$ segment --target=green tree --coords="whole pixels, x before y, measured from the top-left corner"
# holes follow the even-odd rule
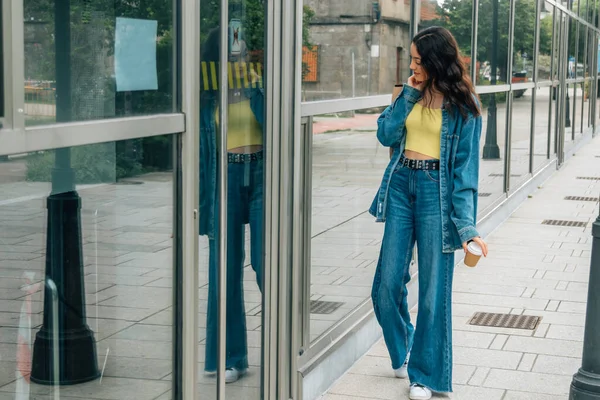
[[[479,0],[479,14],[477,44],[477,57],[479,61],[487,61],[491,60],[492,43],[493,1],[498,1],[498,45],[496,50],[499,71],[501,76],[505,76],[508,58],[508,44],[510,0]],[[472,26],[473,26],[472,15],[473,0],[446,0],[438,4],[437,12],[440,17],[436,20],[428,22],[427,25],[437,24],[445,27],[451,31],[455,37],[463,54],[469,56],[471,52]],[[514,50],[515,54],[526,53],[533,56],[535,25],[535,6],[536,0],[516,0]],[[541,40],[540,52],[550,51],[552,32],[551,18],[549,22],[541,25],[541,36],[545,39]]]

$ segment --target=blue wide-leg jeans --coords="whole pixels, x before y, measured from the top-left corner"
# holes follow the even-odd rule
[[[372,298],[376,316],[382,328],[385,342],[391,358],[392,368],[397,369],[401,367],[410,353],[408,372],[411,383],[418,383],[437,392],[452,392],[452,352],[451,301],[454,254],[442,252],[442,224],[439,175],[437,170],[415,170],[399,166],[394,172],[390,183],[387,206],[387,216],[381,250],[372,290]],[[410,279],[409,268],[416,240],[418,254],[418,278],[419,282],[418,314],[415,327],[411,322],[407,300],[407,284]]]

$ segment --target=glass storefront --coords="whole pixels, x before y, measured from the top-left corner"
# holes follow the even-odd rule
[[[1,2],[0,24],[0,399],[314,399],[373,343],[358,334],[373,320],[370,294],[383,228],[367,213],[390,155],[376,140],[377,116],[390,102],[393,85],[408,80],[411,31],[442,24],[454,33],[481,100],[483,123],[478,214],[483,224],[518,193],[529,193],[593,134],[598,122],[599,1],[469,0],[410,1],[222,0],[121,1],[87,0],[15,0]],[[412,292],[418,279],[416,260],[411,266]]]

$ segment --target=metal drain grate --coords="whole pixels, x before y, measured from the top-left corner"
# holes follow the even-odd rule
[[[503,177],[504,175],[505,174],[497,173],[493,173],[488,175],[491,177]],[[520,177],[523,175],[517,174],[512,174],[509,176],[514,177]]]
[[[587,222],[576,221],[560,220],[545,220],[541,223],[544,225],[560,226],[575,227],[585,227],[587,226]]]
[[[523,315],[503,314],[480,312],[476,312],[470,320],[468,324],[473,325],[491,327],[519,329],[534,330],[538,325],[541,320],[541,317],[535,316]]]
[[[584,180],[600,180],[600,177],[577,177],[577,179]]]
[[[311,314],[331,314],[345,303],[340,302],[336,302],[322,301],[311,300],[310,309]]]
[[[574,196],[567,196],[563,199],[568,200],[579,201],[583,201],[598,202],[600,198],[596,197],[592,197]]]
[[[492,193],[479,193],[478,196],[481,197],[487,197],[491,196]]]

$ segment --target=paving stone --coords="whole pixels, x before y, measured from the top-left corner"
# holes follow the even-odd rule
[[[544,355],[539,355],[533,365],[532,372],[537,372],[547,374],[564,375],[572,377],[577,372],[581,366],[581,359],[579,355],[576,357],[563,357]]]
[[[549,299],[555,301],[560,301],[587,302],[587,292],[576,291],[562,290],[537,289],[533,297],[534,298],[545,299]]]
[[[503,400],[564,400],[567,398],[564,396],[559,396],[549,395],[537,393],[529,393],[510,390],[505,393]]]
[[[489,347],[489,348],[493,350],[501,350],[506,342],[508,338],[508,335],[498,334],[498,336],[497,334]]]
[[[460,347],[454,346],[454,362],[458,364],[471,365],[481,367],[499,368],[516,369],[522,357],[522,352],[506,351],[483,349],[478,348]]]
[[[486,367],[477,367],[476,370],[468,382],[469,385],[474,386],[482,386],[483,383],[490,371],[490,368]]]
[[[574,313],[585,314],[586,312],[586,303],[561,301],[557,311],[565,313]]]
[[[408,384],[407,380],[401,380],[393,378],[376,376],[365,375],[345,374],[328,392],[334,394],[356,396],[373,399],[396,400],[400,392],[408,392]]]
[[[504,348],[506,351],[518,351],[532,353],[569,357],[581,354],[583,346],[581,342],[553,339],[523,337],[511,336],[508,340]]]
[[[538,356],[537,354],[533,354],[528,353],[524,354],[519,365],[517,369],[520,371],[531,371],[534,364]]]
[[[500,390],[481,387],[477,387],[468,385],[454,385],[454,391],[453,398],[459,400],[480,400],[484,399],[489,400],[502,400],[504,395],[504,390]]]
[[[468,293],[453,293],[453,301],[456,303],[475,304],[482,305],[488,305],[492,304],[496,306],[504,307],[519,308],[525,308],[535,310],[544,310],[549,300],[537,299],[530,299],[519,297],[506,297],[498,295],[488,295]]]
[[[560,375],[543,374],[531,372],[504,370],[506,369],[492,369],[489,374],[484,383],[484,387],[489,387],[508,390],[513,390],[534,393],[558,395],[564,395],[568,394],[572,377],[568,377]]]
[[[453,334],[453,343],[455,346],[464,347],[487,348],[491,345],[494,340],[496,335],[490,333],[486,333],[466,331],[455,331]]]
[[[556,325],[550,325],[545,337],[551,339],[558,339],[576,341],[583,341],[584,335],[584,327],[580,326]]]

